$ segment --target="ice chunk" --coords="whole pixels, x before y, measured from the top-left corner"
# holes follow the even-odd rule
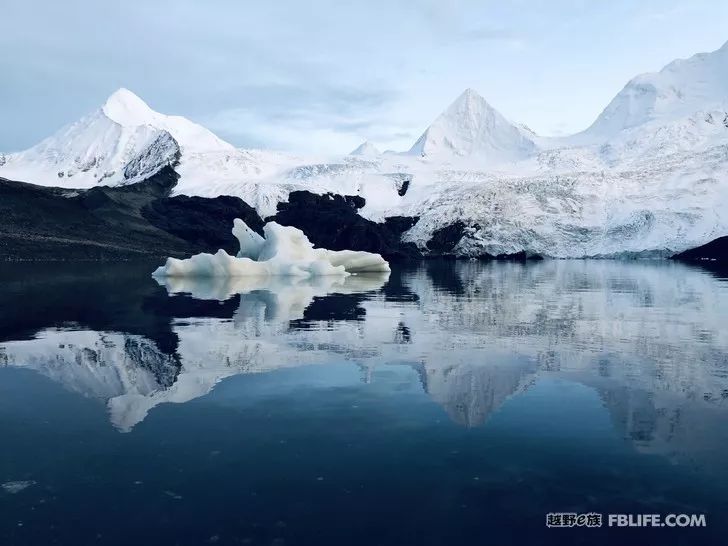
[[[345,276],[353,273],[390,272],[389,264],[378,254],[350,250],[334,251],[323,249],[316,249],[301,230],[271,222],[264,226],[264,238],[254,232],[241,219],[235,219],[232,232],[241,245],[237,256],[232,256],[221,249],[216,254],[201,253],[185,259],[168,258],[165,264],[154,271],[153,277],[231,277],[254,276],[292,276],[306,278],[316,276],[336,275]]]
[[[249,258],[253,260],[258,260],[261,250],[265,243],[265,239],[260,235],[251,229],[241,220],[236,218],[234,222],[232,233],[238,240],[241,248],[237,254],[237,258]]]
[[[0,487],[8,493],[12,494],[16,494],[31,486],[35,484],[36,482],[32,480],[28,480],[24,481],[13,481],[4,483],[0,485]]]

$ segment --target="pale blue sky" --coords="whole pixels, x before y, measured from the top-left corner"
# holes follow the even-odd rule
[[[3,0],[0,27],[0,150],[11,151],[28,147],[66,123],[99,106],[117,87],[128,87],[160,112],[184,115],[203,124],[236,145],[307,151],[346,152],[367,138],[382,148],[407,149],[434,117],[468,86],[476,89],[509,119],[526,124],[540,134],[562,134],[585,129],[629,79],[640,72],[655,71],[675,58],[717,49],[728,40],[728,3],[723,0],[545,0],[337,1],[131,0],[121,1],[77,0]]]

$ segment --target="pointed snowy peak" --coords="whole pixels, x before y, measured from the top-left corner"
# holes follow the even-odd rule
[[[44,185],[84,188],[100,184],[123,184],[152,174],[164,166],[184,161],[185,156],[203,153],[232,153],[236,149],[205,128],[183,117],[164,115],[153,110],[139,97],[127,89],[122,88],[113,93],[99,109],[64,127],[32,148],[8,157],[0,175]]]
[[[472,88],[466,88],[450,107],[457,105],[457,108],[463,108],[468,109],[472,112],[475,112],[485,107],[493,109],[482,96],[477,91]]]
[[[535,150],[535,145],[528,133],[507,120],[473,89],[466,89],[433,123],[411,148],[409,153],[425,157],[446,155],[461,156],[475,156],[493,162],[517,160],[527,156]]]
[[[125,128],[131,128],[146,126],[169,132],[184,150],[195,152],[206,151],[230,151],[234,149],[232,145],[219,138],[207,129],[181,116],[172,116],[159,113],[150,108],[145,101],[131,91],[125,88],[120,88],[109,97],[101,108],[103,115],[110,120]]]
[[[380,151],[369,141],[365,141],[359,146],[348,154],[354,156],[375,157],[381,155]]]
[[[125,88],[120,88],[108,97],[102,108],[103,113],[110,119],[123,126],[129,126],[140,125],[152,122],[158,115],[144,101],[131,91]]]

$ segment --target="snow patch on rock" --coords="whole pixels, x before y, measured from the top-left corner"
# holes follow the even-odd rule
[[[168,131],[162,131],[156,139],[136,156],[127,163],[124,169],[124,178],[130,182],[139,180],[140,181],[153,175],[164,165],[176,165],[180,158],[181,152],[177,142]]]

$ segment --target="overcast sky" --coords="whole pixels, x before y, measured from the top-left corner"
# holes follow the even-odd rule
[[[507,117],[548,136],[585,129],[633,75],[656,70],[673,59],[719,48],[728,38],[728,2],[722,0],[552,0],[487,1],[269,0],[265,1],[215,0],[124,0],[3,0],[0,14],[0,150],[13,151],[27,147],[98,106],[118,87],[128,87],[160,112],[188,116],[238,146],[345,153],[367,138],[383,149],[407,149],[437,114],[467,87],[473,87]]]

